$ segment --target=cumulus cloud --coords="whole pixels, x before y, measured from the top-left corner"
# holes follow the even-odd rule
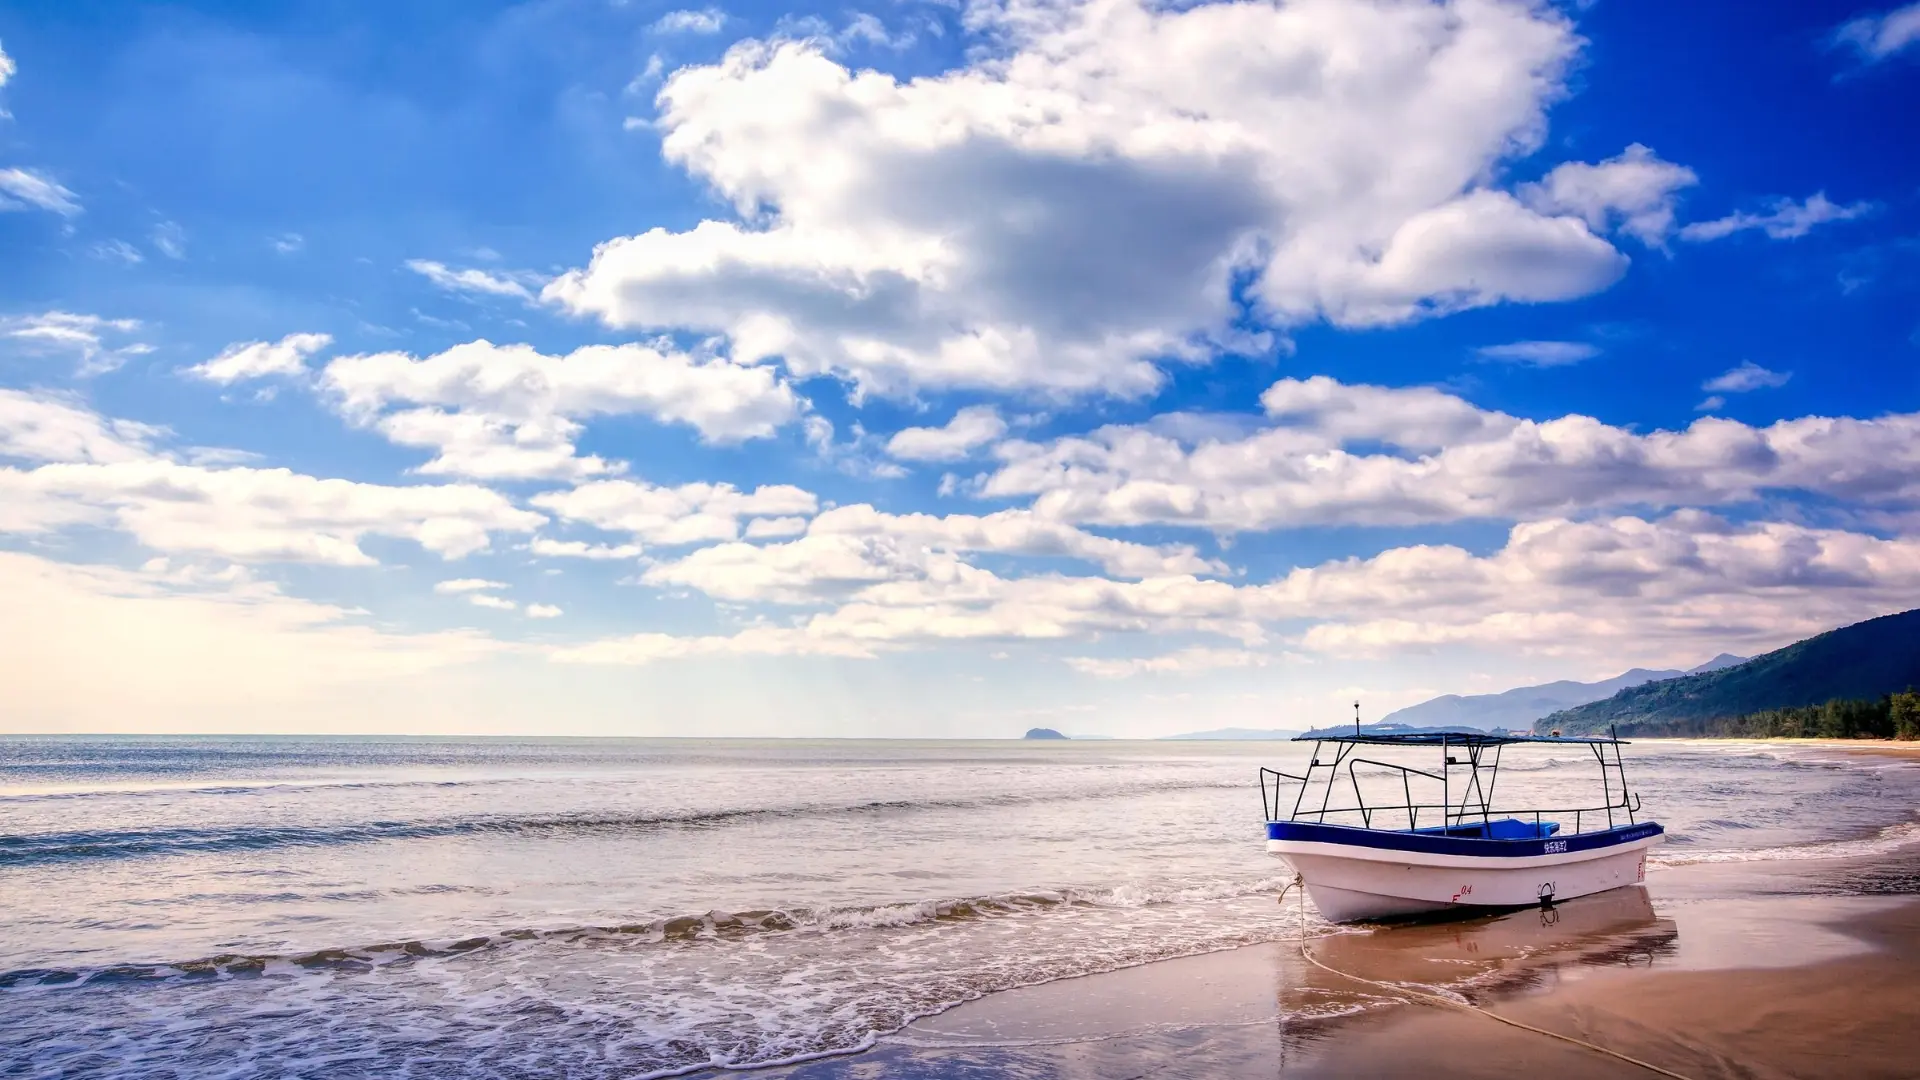
[[[1799,203],[1789,199],[1776,199],[1766,213],[1737,212],[1719,219],[1689,224],[1680,230],[1680,236],[1685,240],[1699,242],[1721,239],[1743,231],[1760,229],[1772,240],[1796,239],[1804,236],[1816,226],[1830,222],[1850,220],[1864,216],[1875,209],[1873,204],[1866,202],[1843,205],[1832,203],[1822,191]]]
[[[1881,13],[1861,16],[1846,22],[1833,33],[1834,44],[1852,49],[1863,63],[1870,64],[1881,62],[1905,51],[1920,41],[1920,3],[1912,3]]]
[[[963,589],[971,568],[960,556],[976,553],[1069,560],[1091,564],[1119,577],[1140,578],[1220,572],[1224,569],[1184,545],[1158,547],[1099,536],[1062,523],[1041,519],[1024,510],[1009,510],[985,516],[885,513],[865,504],[831,509],[817,516],[800,539],[778,544],[725,543],[699,549],[681,558],[649,567],[642,580],[657,586],[685,586],[728,601],[810,604],[884,582],[912,582],[931,588],[944,584]]]
[[[558,606],[535,603],[527,605],[524,613],[528,618],[543,619],[548,619],[560,617],[565,613]]]
[[[509,587],[506,583],[483,579],[465,578],[448,580],[437,583],[434,587],[434,592],[444,595],[454,595],[493,590],[503,590]]]
[[[804,403],[771,369],[742,367],[717,358],[699,358],[673,349],[669,343],[586,346],[563,356],[545,355],[526,345],[497,345],[480,339],[422,359],[396,352],[338,358],[326,365],[320,383],[349,418],[372,426],[397,443],[437,451],[420,472],[491,478],[580,478],[624,469],[595,456],[580,456],[574,446],[583,417],[634,413],[694,427],[707,442],[732,443],[767,436],[799,415]]]
[[[530,545],[531,553],[536,556],[547,557],[581,558],[592,560],[613,560],[634,559],[643,554],[642,546],[635,544],[609,545],[591,544],[581,541],[563,541],[537,537]]]
[[[699,10],[687,9],[670,11],[654,22],[651,27],[653,32],[659,34],[670,34],[683,33],[701,35],[718,33],[723,27],[727,19],[726,14],[718,8],[708,7]]]
[[[314,477],[284,469],[214,468],[150,459],[109,463],[52,463],[28,470],[0,468],[0,499],[14,499],[62,522],[80,520],[119,529],[153,550],[218,556],[237,561],[311,562],[347,566],[373,566],[377,561],[359,545],[369,535],[408,539],[445,558],[457,558],[489,548],[491,532],[529,533],[546,521],[540,515],[519,509],[497,492],[472,485],[392,486]]]
[[[5,52],[4,48],[0,48],[0,88],[3,88],[17,71],[17,66],[14,60]]]
[[[952,461],[964,459],[974,450],[999,438],[1006,432],[1007,426],[993,406],[970,406],[957,411],[947,425],[938,428],[920,427],[904,429],[893,436],[887,444],[887,452],[893,457],[915,461]]]
[[[1482,359],[1541,367],[1569,366],[1598,356],[1602,350],[1590,343],[1546,340],[1532,340],[1482,347],[1475,351]]]
[[[332,343],[332,336],[321,333],[296,333],[287,335],[277,342],[256,341],[232,344],[208,362],[185,369],[187,373],[208,381],[226,385],[245,380],[278,375],[299,376],[306,373],[306,359]]]
[[[518,604],[510,599],[485,593],[471,593],[466,596],[467,601],[474,606],[488,609],[508,611],[514,611],[518,609]]]
[[[1274,650],[1255,648],[1279,635],[1292,647],[1323,654],[1370,655],[1468,645],[1547,655],[1606,655],[1614,660],[1657,660],[1678,645],[1694,648],[1703,637],[1726,647],[1771,647],[1805,634],[1920,602],[1920,542],[1781,523],[1736,524],[1698,511],[1680,511],[1663,519],[1549,520],[1515,525],[1502,549],[1481,557],[1454,546],[1419,545],[1297,569],[1269,583],[1249,586],[1174,575],[1131,582],[1047,574],[1010,579],[954,559],[927,563],[925,572],[864,582],[852,572],[839,570],[850,593],[794,628],[778,631],[780,641],[819,651],[904,648],[958,640],[1062,640],[1114,634],[1202,634],[1234,639],[1237,648],[1202,647],[1139,661],[1077,660],[1073,666],[1106,677],[1257,663]],[[637,639],[642,658],[682,654],[661,634],[607,643],[613,655]],[[697,638],[688,650],[722,650],[728,638]],[[754,595],[769,596],[781,586],[765,575]]]
[[[1478,408],[1455,396],[1427,388],[1353,387],[1318,378],[1279,381],[1266,397],[1277,424],[1243,437],[1188,443],[1145,427],[1118,425],[1042,444],[1008,440],[996,449],[1003,462],[978,490],[984,498],[1033,497],[1033,511],[1051,520],[1104,525],[1182,524],[1226,532],[1326,524],[1408,525],[1480,518],[1521,519],[1607,506],[1698,506],[1749,501],[1770,490],[1791,490],[1883,505],[1920,498],[1920,413],[1867,419],[1807,417],[1758,428],[1719,418],[1703,418],[1684,430],[1640,433],[1576,414],[1538,423]],[[1350,444],[1372,441],[1406,452],[1390,453]]]
[[[1595,164],[1571,162],[1554,167],[1541,182],[1524,188],[1525,200],[1544,213],[1573,213],[1595,229],[1615,228],[1651,247],[1661,247],[1673,230],[1677,192],[1698,183],[1693,170],[1661,159],[1645,145],[1633,144],[1617,157]]]
[[[121,339],[141,329],[141,322],[131,319],[109,319],[93,315],[52,310],[38,314],[0,317],[0,336],[34,352],[71,354],[77,358],[77,373],[83,376],[97,375],[117,369],[129,359],[152,351],[152,346],[137,341],[110,346],[109,339]]]
[[[150,426],[98,417],[71,398],[0,391],[0,455],[43,463],[27,468],[0,466],[0,531],[36,534],[79,524],[118,529],[155,551],[220,557],[237,562],[290,561],[362,566],[376,562],[359,544],[370,535],[410,540],[447,559],[487,549],[492,532],[529,533],[547,522],[543,516],[517,507],[497,492],[470,484],[391,486],[309,476],[282,469],[184,464],[153,452],[149,443],[162,432]]]
[[[534,290],[546,281],[542,276],[523,272],[504,274],[475,268],[455,269],[436,261],[415,259],[406,261],[407,268],[424,277],[435,286],[445,291],[464,294],[506,297],[531,302],[535,298]]]
[[[547,285],[545,299],[620,327],[671,328],[724,335],[741,364],[779,356],[797,375],[832,373],[885,392],[923,385],[1137,395],[1160,384],[1159,362],[1203,362],[1218,352],[1272,347],[1237,332],[1233,281],[1250,276],[1249,299],[1275,324],[1384,325],[1494,303],[1568,300],[1609,286],[1627,261],[1577,213],[1543,213],[1484,183],[1501,161],[1536,148],[1579,42],[1566,20],[1546,5],[1499,2],[1359,5],[1340,0],[1160,6],[1137,0],[1021,0],[970,6],[968,23],[1001,46],[965,67],[909,81],[841,65],[820,41],[743,41],[717,63],[681,69],[658,94],[664,154],[733,205],[740,219],[618,238],[598,246],[590,264]]]
[[[43,173],[23,168],[13,167],[0,170],[0,211],[15,211],[33,209],[48,211],[65,217],[75,217],[83,211],[76,194]]]
[[[672,487],[657,486],[636,480],[594,480],[564,491],[548,492],[533,497],[532,503],[562,519],[587,524],[606,531],[626,533],[657,545],[681,545],[735,540],[740,534],[742,518],[779,518],[813,515],[819,504],[814,494],[789,485],[766,485],[745,493],[728,484],[695,483]]]
[[[0,388],[0,457],[38,461],[107,463],[133,461],[153,456],[149,443],[164,432],[160,428],[130,421],[106,419],[86,407],[77,398],[66,395]]]

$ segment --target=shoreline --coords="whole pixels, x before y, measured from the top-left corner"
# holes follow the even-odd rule
[[[1783,863],[1696,864],[1659,870],[1644,887],[1628,887],[1539,910],[1326,935],[1311,941],[1316,958],[1341,972],[1453,994],[1514,1021],[1592,1042],[1695,1080],[1725,1077],[1912,1077],[1920,1060],[1920,1032],[1909,1003],[1920,1000],[1920,843],[1879,856]],[[1458,1009],[1412,1002],[1305,964],[1296,937],[996,993],[915,1022],[858,1054],[750,1072],[748,1076],[797,1080],[852,1078],[1195,1076],[1224,1077],[1473,1077],[1518,1072],[1577,1079],[1657,1076],[1637,1065]]]

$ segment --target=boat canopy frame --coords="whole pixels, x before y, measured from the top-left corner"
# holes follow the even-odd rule
[[[1309,821],[1326,825],[1328,814],[1359,814],[1363,828],[1373,830],[1375,815],[1406,815],[1407,827],[1390,831],[1451,833],[1470,830],[1491,836],[1495,812],[1506,818],[1531,816],[1538,836],[1547,816],[1573,817],[1572,836],[1583,832],[1585,823],[1605,817],[1606,829],[1635,824],[1642,803],[1629,789],[1619,748],[1626,743],[1613,734],[1606,737],[1510,735],[1475,731],[1351,732],[1334,729],[1298,735],[1293,741],[1316,743],[1304,777],[1264,767],[1259,770],[1266,821]],[[1511,744],[1579,745],[1590,749],[1600,770],[1605,801],[1601,806],[1494,810],[1493,799],[1502,751]],[[1362,746],[1433,747],[1441,751],[1440,773],[1360,756],[1355,752]],[[1399,772],[1405,802],[1368,803],[1354,767],[1364,764]],[[1416,803],[1411,788],[1413,775],[1440,781],[1442,790],[1441,803]],[[1354,795],[1354,806],[1335,806],[1330,802],[1344,764]],[[1319,769],[1328,770],[1320,806],[1310,806],[1306,799]],[[1300,785],[1288,817],[1281,819],[1285,786],[1290,781]],[[1440,825],[1420,829],[1420,812],[1439,811]],[[1453,767],[1468,769],[1456,804]],[[1321,760],[1325,744],[1335,747],[1332,761]]]

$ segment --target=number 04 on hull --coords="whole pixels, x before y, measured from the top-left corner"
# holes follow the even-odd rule
[[[1628,792],[1617,739],[1495,735],[1467,730],[1380,733],[1311,732],[1296,739],[1317,744],[1305,777],[1261,769],[1268,850],[1291,865],[1324,918],[1341,922],[1548,904],[1644,881],[1646,850],[1664,837],[1658,822],[1636,820],[1640,801]],[[1590,749],[1598,763],[1606,796],[1602,805],[1563,809],[1495,810],[1492,797],[1502,750],[1514,744],[1580,746]],[[1432,748],[1441,751],[1439,773],[1358,756],[1361,747]],[[1361,765],[1376,790],[1382,782],[1405,800],[1367,800],[1360,781]],[[1423,804],[1414,799],[1415,784],[1428,788],[1438,781],[1440,802]],[[1283,795],[1296,794],[1288,811]]]

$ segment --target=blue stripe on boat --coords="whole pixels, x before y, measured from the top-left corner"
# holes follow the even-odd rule
[[[1620,845],[1665,832],[1658,823],[1646,822],[1551,839],[1478,839],[1419,832],[1376,830],[1349,826],[1287,821],[1267,823],[1267,839],[1324,843],[1435,854],[1500,858],[1526,857],[1591,850]]]

